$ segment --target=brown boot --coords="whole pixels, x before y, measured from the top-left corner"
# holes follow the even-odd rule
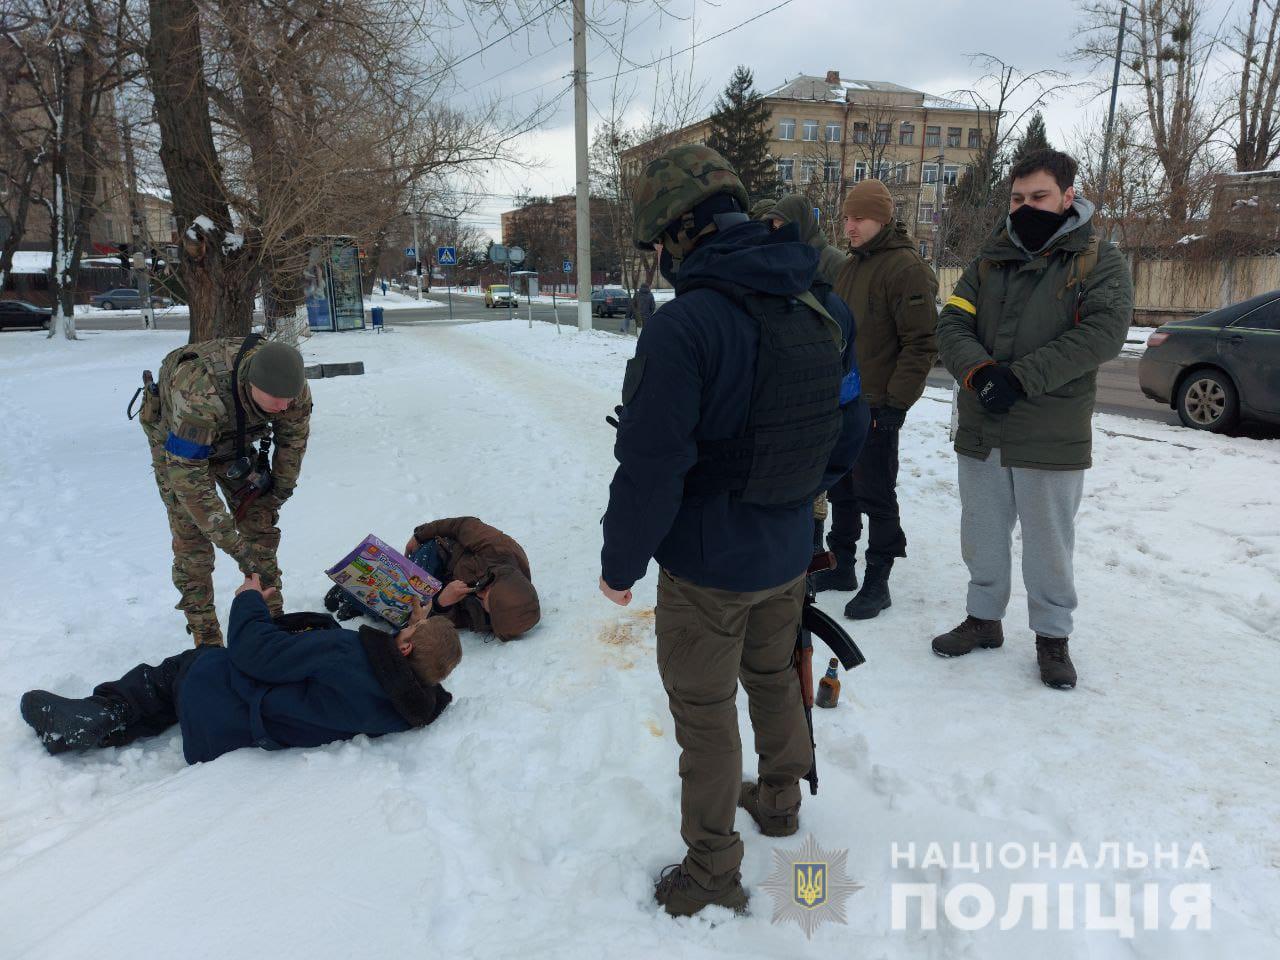
[[[683,863],[665,867],[655,885],[655,900],[673,917],[692,916],[708,906],[722,906],[738,914],[746,914],[749,898],[740,881],[740,874],[735,874],[727,886],[718,890],[710,890],[702,887],[688,873]]]
[[[739,807],[747,811],[764,835],[774,837],[790,836],[798,832],[798,812],[784,813],[761,810],[758,784],[751,782],[744,782],[740,788]]]
[[[1037,658],[1042,682],[1047,686],[1058,689],[1071,689],[1075,687],[1077,680],[1076,672],[1068,652],[1068,638],[1056,638],[1036,635]]]
[[[955,657],[967,654],[978,647],[987,648],[999,648],[1004,642],[1001,620],[984,620],[970,615],[959,625],[950,631],[934,638],[932,642],[933,653],[943,657]]]

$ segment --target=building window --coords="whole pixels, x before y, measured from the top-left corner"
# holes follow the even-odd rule
[[[922,168],[922,183],[927,184],[932,184],[937,182],[938,174],[938,164],[934,163],[925,163]]]
[[[899,220],[903,219],[906,203],[905,199],[899,199],[895,201],[895,219]]]
[[[825,127],[825,134],[826,142],[832,143],[836,143],[840,142],[841,136],[841,125],[837,122],[828,122]]]
[[[855,143],[864,144],[869,141],[869,125],[865,122],[854,122],[854,134],[853,138]]]
[[[982,137],[980,128],[969,128],[968,133],[968,149],[974,150],[981,149],[982,143]]]
[[[816,168],[817,164],[816,160],[809,159],[801,160],[801,178],[802,182],[812,182],[815,178]]]
[[[941,146],[941,130],[940,126],[926,126],[925,141],[925,146]]]
[[[958,165],[945,165],[943,169],[943,183],[948,186],[954,186],[958,183],[959,169]]]
[[[794,159],[781,159],[777,161],[778,179],[783,182],[792,182],[794,179]]]
[[[841,166],[839,161],[835,160],[827,160],[824,165],[824,182],[831,183],[839,183],[841,176]]]
[[[818,121],[814,120],[804,120],[802,126],[802,137],[804,141],[811,142],[816,142],[818,139]]]
[[[961,144],[961,140],[962,128],[958,127],[949,127],[947,134],[947,147],[952,148],[959,148]]]
[[[779,125],[779,139],[786,141],[795,140],[796,121],[793,119],[785,118],[780,120]]]
[[[876,178],[884,182],[888,182],[889,176],[890,166],[887,161],[882,160],[877,162],[876,171]]]
[[[879,144],[889,144],[891,135],[891,123],[885,122],[876,124],[875,142]]]
[[[921,203],[919,207],[918,218],[918,222],[923,223],[933,223],[935,206],[933,203]]]
[[[899,145],[912,145],[914,142],[914,124],[905,122],[900,124],[899,141]]]
[[[919,253],[922,259],[927,260],[929,256],[928,251],[928,243],[922,240],[919,245]]]
[[[866,161],[856,161],[854,168],[854,182],[860,182],[866,179],[868,167]]]

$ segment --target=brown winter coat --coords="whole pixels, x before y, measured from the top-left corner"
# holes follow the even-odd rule
[[[937,321],[936,298],[938,285],[933,271],[918,254],[901,221],[884,227],[871,241],[859,248],[852,248],[852,255],[838,274],[834,290],[849,306],[857,324],[856,351],[863,396],[871,407],[888,406],[906,410],[922,395],[927,377],[937,357],[935,333]]]
[[[527,591],[531,596],[524,598],[523,609],[516,613],[524,631],[537,622],[539,616],[537,596],[531,586],[531,572],[527,556],[521,545],[510,536],[474,517],[460,517],[436,520],[422,524],[414,530],[414,537],[421,545],[436,539],[445,565],[442,579],[445,583],[456,580],[473,583],[495,568],[515,568],[528,584]],[[469,595],[458,603],[439,612],[460,628],[483,631],[494,630],[489,616],[475,596]]]

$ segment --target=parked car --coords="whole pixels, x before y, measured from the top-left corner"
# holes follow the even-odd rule
[[[1197,317],[1169,322],[1151,334],[1139,366],[1139,383],[1144,395],[1174,408],[1185,426],[1216,432],[1228,430],[1243,418],[1280,424],[1280,289]]]
[[[485,304],[487,308],[494,308],[505,305],[519,306],[518,295],[507,285],[494,284],[487,287],[485,294]]]
[[[612,317],[616,314],[626,315],[630,312],[631,298],[626,290],[617,287],[607,288],[592,291],[592,316]]]
[[[15,300],[0,300],[0,328],[42,328],[47,329],[51,321],[52,313],[51,308],[40,307],[25,301]]]
[[[129,288],[117,288],[90,297],[90,305],[107,309],[141,309],[141,297],[137,290]],[[162,296],[151,295],[152,306],[167,307],[172,305],[172,301]]]

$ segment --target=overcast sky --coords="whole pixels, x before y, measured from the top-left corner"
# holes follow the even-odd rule
[[[594,127],[608,109],[619,57],[604,36],[633,64],[645,64],[703,40],[696,49],[655,68],[631,72],[637,110],[650,109],[655,81],[673,69],[691,72],[706,114],[737,63],[753,69],[757,88],[765,92],[800,74],[823,75],[829,69],[839,70],[843,78],[890,81],[938,95],[975,86],[983,71],[970,60],[973,54],[990,53],[1028,72],[1052,67],[1084,80],[1088,67],[1068,59],[1083,21],[1075,3],[1044,0],[877,0],[795,0],[716,40],[707,39],[780,4],[780,0],[664,0],[667,16],[652,1],[632,6],[630,30],[622,38],[622,3],[617,0],[588,0],[588,18],[594,29],[588,34],[589,122]],[[488,95],[512,96],[514,116],[528,116],[540,103],[555,102],[544,126],[523,141],[521,153],[540,164],[532,170],[494,170],[487,176],[468,219],[498,235],[498,213],[511,207],[514,194],[525,187],[535,194],[564,194],[574,190],[572,64],[570,2],[563,3],[540,21],[458,67],[462,88],[454,103],[460,107]],[[1064,146],[1087,115],[1106,111],[1106,96],[1078,90],[1063,96],[1044,109],[1050,141]],[[450,41],[456,56],[463,56],[508,32],[510,26],[473,24],[456,31]],[[1243,0],[1211,0],[1212,15],[1219,19],[1243,7]]]

